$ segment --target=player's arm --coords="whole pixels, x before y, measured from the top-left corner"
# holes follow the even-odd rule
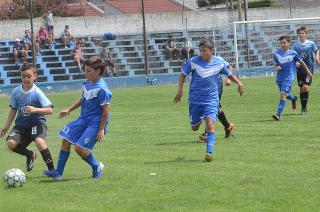
[[[0,132],[0,137],[2,138],[6,133],[10,127],[16,115],[17,111],[17,109],[15,109],[11,108],[8,114],[7,120],[2,128]]]
[[[276,71],[280,71],[282,69],[281,66],[275,63],[274,66],[276,70]]]
[[[226,87],[227,86],[230,86],[232,81],[228,78],[227,78],[225,82]],[[229,63],[228,68],[230,73],[233,74],[233,71],[231,63],[230,65]]]
[[[104,131],[105,125],[106,125],[110,110],[110,104],[106,104],[102,105],[102,107],[103,110],[102,115],[100,123],[99,128],[97,135],[97,140],[100,141],[104,140],[105,136],[105,132]]]
[[[320,68],[320,56],[319,51],[316,51],[315,55],[317,67],[318,65]]]
[[[180,73],[178,86],[178,90],[176,96],[174,98],[174,103],[176,103],[180,102],[181,99],[183,95],[183,87],[186,75],[184,73]]]
[[[227,76],[228,80],[229,78],[230,80],[238,85],[238,91],[240,95],[241,96],[242,96],[244,91],[244,87],[241,81],[236,77],[232,75]]]
[[[81,106],[81,102],[82,100],[81,98],[79,99],[71,105],[66,109],[61,111],[59,115],[59,118],[63,118],[65,116],[69,115],[70,113],[71,112]]]
[[[312,74],[307,66],[303,60],[299,61],[300,64],[306,72],[306,74],[310,77],[312,77]]]
[[[49,115],[53,113],[53,108],[50,106],[42,108],[38,108],[33,106],[26,106],[26,111],[30,113],[35,113],[43,115]]]

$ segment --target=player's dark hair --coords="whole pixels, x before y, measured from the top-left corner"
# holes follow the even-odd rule
[[[208,38],[202,38],[200,41],[198,46],[200,47],[198,48],[202,47],[207,48],[211,50],[214,50],[214,41],[213,43],[212,39]]]
[[[31,33],[30,32],[29,30],[25,30],[25,34],[27,32]]]
[[[87,66],[89,66],[96,70],[100,70],[99,76],[101,76],[105,70],[106,68],[106,64],[101,57],[97,56],[93,56],[91,57],[86,60],[85,60],[84,64]]]
[[[306,35],[308,32],[308,30],[306,26],[301,26],[301,27],[297,29],[296,33],[299,34],[300,31],[304,31]]]
[[[280,37],[279,40],[280,41],[285,40],[290,43],[291,41],[291,40],[290,36],[286,35],[284,35]]]
[[[34,65],[30,63],[25,63],[27,64],[23,64],[21,67],[20,71],[22,72],[30,69],[35,73],[36,73],[36,69],[32,66]]]

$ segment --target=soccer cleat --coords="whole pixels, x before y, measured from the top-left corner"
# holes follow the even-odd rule
[[[292,102],[292,109],[295,110],[296,110],[297,106],[297,96],[294,96],[294,100]]]
[[[204,133],[200,135],[199,138],[200,143],[206,143],[207,141],[207,133]]]
[[[210,153],[206,153],[205,156],[204,162],[212,162],[213,158],[212,154]]]
[[[272,117],[274,120],[279,121],[280,119],[280,115],[276,114],[273,114]]]
[[[33,164],[36,158],[36,153],[33,151],[31,151],[32,153],[31,157],[27,157],[26,162],[26,169],[28,172],[32,170],[33,168]]]
[[[57,171],[53,169],[54,170],[43,170],[43,173],[54,180],[59,181],[57,180],[61,180],[62,176],[58,174],[58,173]]]
[[[302,109],[301,111],[301,115],[305,115],[307,113],[307,109]]]
[[[230,123],[229,127],[227,128],[225,128],[225,138],[229,138],[233,129],[235,128],[235,124],[234,123]]]
[[[95,179],[100,179],[103,175],[104,164],[100,162],[99,163],[99,167],[95,170],[93,170],[93,173],[92,178]]]

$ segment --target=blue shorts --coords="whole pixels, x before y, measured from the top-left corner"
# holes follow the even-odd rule
[[[78,119],[67,124],[59,133],[60,136],[72,144],[77,145],[84,149],[86,149],[90,151],[92,151],[97,141],[96,137],[97,135],[100,123],[91,123],[82,118],[78,118]],[[107,128],[108,122],[105,127],[105,134]]]
[[[210,105],[204,105],[190,104],[189,107],[189,114],[191,125],[191,126],[195,126],[199,124],[205,117],[209,117],[213,121],[215,122],[217,118],[219,109],[219,105],[217,104],[216,106]]]
[[[279,81],[275,82],[277,83],[279,90],[281,94],[288,94],[290,93],[293,82],[294,81]]]

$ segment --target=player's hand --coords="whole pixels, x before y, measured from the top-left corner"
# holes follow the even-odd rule
[[[296,68],[300,68],[301,65],[300,62],[296,62]]]
[[[280,71],[282,69],[281,66],[277,66],[276,69],[276,71]]]
[[[67,108],[66,110],[62,110],[59,115],[60,120],[61,119],[66,116],[70,114],[69,110]]]
[[[244,87],[241,83],[241,85],[238,85],[238,91],[241,97],[243,95],[244,91]]]
[[[100,130],[99,130],[97,134],[97,138],[96,136],[97,141],[101,142],[102,141],[105,139],[104,129]]]
[[[0,134],[0,138],[2,138],[7,132],[9,128],[8,128],[5,127],[1,129]]]
[[[228,77],[225,82],[226,87],[227,86],[230,86],[232,82]]]
[[[313,74],[312,75],[312,71],[311,73],[309,69],[307,72],[307,76],[311,78]]]
[[[25,109],[27,113],[36,113],[37,112],[37,108],[33,106],[26,106]]]
[[[178,90],[178,91],[175,97],[174,98],[174,103],[176,103],[180,102],[183,95],[183,91],[182,90]]]

